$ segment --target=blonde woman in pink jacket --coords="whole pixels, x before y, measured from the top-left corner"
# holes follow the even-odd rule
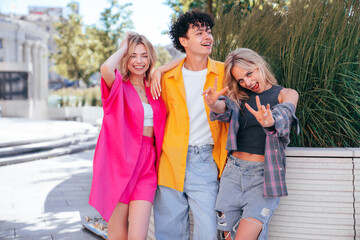
[[[150,92],[150,73],[156,62],[156,53],[150,42],[142,35],[135,33],[128,33],[125,40],[121,44],[119,50],[109,57],[101,66],[101,88],[104,117],[94,156],[92,185],[89,202],[102,216],[108,223],[108,239],[146,239],[152,205],[157,185],[157,169],[163,138],[166,114],[166,109],[162,98],[152,99]]]

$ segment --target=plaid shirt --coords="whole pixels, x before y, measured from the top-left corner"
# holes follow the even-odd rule
[[[287,191],[285,178],[286,162],[285,148],[290,143],[290,130],[292,125],[297,126],[297,134],[299,131],[298,120],[295,115],[295,106],[291,103],[286,102],[273,106],[272,111],[273,117],[275,121],[275,126],[268,128],[263,128],[266,134],[265,155],[264,181],[263,185],[264,191],[264,197],[280,197],[288,195]],[[227,110],[223,113],[218,113],[210,112],[210,118],[212,121],[216,120],[230,123],[226,148],[229,152],[233,151],[237,151],[237,144],[236,139],[240,126],[239,122],[240,112],[241,111],[237,105],[226,96],[220,96],[218,100],[224,100],[226,104]]]

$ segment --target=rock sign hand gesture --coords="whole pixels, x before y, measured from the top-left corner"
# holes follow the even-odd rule
[[[214,88],[210,87],[204,91],[203,91],[201,95],[203,95],[205,103],[210,107],[210,109],[214,108],[216,104],[219,97],[220,96],[224,94],[225,94],[228,89],[228,87],[223,88],[223,89],[218,92],[216,91],[217,89],[218,77],[215,77],[214,84]]]
[[[245,106],[249,111],[249,112],[253,114],[262,127],[270,127],[274,125],[274,121],[271,110],[270,111],[270,106],[268,103],[266,107],[263,105],[261,105],[260,101],[259,96],[256,96],[256,103],[258,111],[256,111],[252,108],[246,103],[245,102]]]

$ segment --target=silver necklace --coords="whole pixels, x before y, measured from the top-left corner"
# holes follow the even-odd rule
[[[140,86],[140,88],[137,86],[133,85],[134,88],[141,94],[146,98],[147,98],[147,97],[142,88]]]

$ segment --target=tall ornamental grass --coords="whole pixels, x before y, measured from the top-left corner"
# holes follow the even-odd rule
[[[293,0],[287,8],[280,11],[269,5],[255,6],[249,14],[237,15],[235,10],[225,16],[221,16],[216,20],[218,24],[214,30],[215,45],[216,49],[212,55],[213,59],[224,60],[225,53],[239,47],[248,47],[260,53],[270,64],[277,78],[280,85],[297,90],[300,96],[296,113],[299,119],[301,131],[299,135],[292,133],[292,146],[318,147],[360,147],[360,18],[360,1],[354,1],[334,0],[330,1],[320,0],[315,1]],[[221,44],[227,36],[231,36],[231,44]],[[222,24],[226,24],[228,29],[220,29]],[[230,14],[234,15],[232,19]]]

